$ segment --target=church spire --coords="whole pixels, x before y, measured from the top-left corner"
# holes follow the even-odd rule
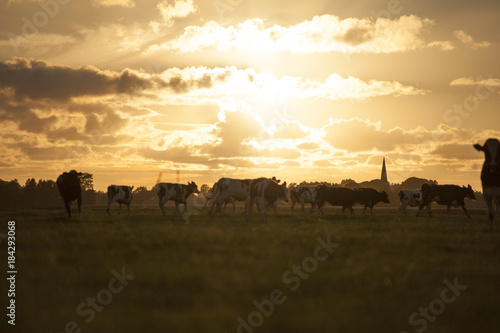
[[[383,161],[381,176],[381,181],[385,183],[389,183],[388,181],[386,167],[385,158],[384,156]]]

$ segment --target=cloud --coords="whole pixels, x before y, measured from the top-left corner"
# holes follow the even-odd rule
[[[100,7],[98,6],[107,7],[118,6],[122,7],[129,8],[135,7],[135,3],[134,0],[91,0],[92,5],[95,7]]]
[[[17,99],[28,98],[35,100],[45,98],[62,100],[82,96],[100,96],[114,94],[128,94],[132,95],[153,86],[152,82],[128,70],[116,73],[101,71],[94,67],[73,68],[59,65],[51,65],[43,61],[31,60],[20,58],[15,58],[9,61],[0,61],[0,88],[12,88]]]
[[[434,41],[428,44],[427,43],[427,47],[434,48],[438,48],[442,50],[443,51],[447,51],[454,50],[455,48],[455,47],[451,41]]]
[[[430,153],[432,154],[440,156],[440,157],[448,159],[466,160],[477,159],[480,157],[470,143],[452,143],[448,144],[444,144],[438,147]]]
[[[331,52],[354,53],[386,53],[403,52],[418,49],[425,45],[421,37],[434,24],[432,20],[424,19],[414,16],[403,16],[394,20],[379,18],[375,20],[368,18],[348,18],[343,20],[336,16],[330,15],[322,15],[295,25],[285,27],[277,25],[267,26],[262,19],[250,19],[238,24],[225,27],[213,21],[206,22],[203,26],[187,26],[181,36],[158,45],[151,45],[147,51],[152,52],[163,50],[178,53],[197,52],[207,49],[215,49],[222,52],[234,49],[241,51],[268,52],[317,53]]]
[[[491,43],[487,41],[477,42],[475,42],[471,36],[464,31],[462,30],[457,30],[455,31],[454,32],[454,36],[460,41],[467,46],[473,49],[484,48],[491,46]]]
[[[500,79],[492,78],[490,75],[490,77],[486,79],[482,78],[477,79],[471,78],[460,78],[453,80],[450,84],[450,86],[481,86],[496,87],[500,87]]]
[[[176,18],[183,18],[188,16],[193,13],[195,13],[198,9],[193,0],[174,0],[174,5],[170,4],[167,0],[165,0],[157,5],[157,9],[159,10],[162,17],[162,21],[150,21],[150,27],[155,31],[159,31],[161,27],[170,27],[173,25]]]

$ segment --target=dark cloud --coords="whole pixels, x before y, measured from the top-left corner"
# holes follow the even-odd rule
[[[119,73],[113,73],[103,72],[94,67],[75,68],[57,65],[50,65],[43,61],[15,58],[9,61],[0,61],[0,88],[12,88],[17,99],[23,99],[28,98],[34,100],[44,99],[65,100],[73,97],[88,96],[99,96],[117,94],[135,95],[146,89],[153,87],[153,82],[142,78],[126,70]]]
[[[483,157],[477,154],[477,151],[473,148],[472,144],[443,144],[430,153],[439,156],[443,158],[450,159],[466,160],[475,159],[480,159]]]
[[[369,41],[373,39],[373,31],[365,27],[352,27],[342,36],[341,40],[346,43],[355,46],[362,44]]]

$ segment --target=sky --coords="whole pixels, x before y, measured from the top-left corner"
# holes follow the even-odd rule
[[[359,182],[380,177],[382,158],[386,158],[389,182],[397,183],[413,176],[480,189],[479,173],[484,157],[471,146],[500,135],[500,37],[498,33],[500,2],[493,0],[462,1],[452,0],[363,0],[359,1],[245,0],[0,0],[0,180],[56,179],[59,174],[72,169],[93,174],[96,189],[103,190],[110,184],[152,187],[158,180],[175,182],[180,169],[180,183],[212,184],[222,177],[249,178],[276,176],[289,182],[314,181],[338,182],[350,178]]]

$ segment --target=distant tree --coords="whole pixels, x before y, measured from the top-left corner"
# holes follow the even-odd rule
[[[17,179],[10,181],[4,181],[0,179],[0,207],[4,208],[8,208],[17,207],[21,206],[21,196],[22,188]]]
[[[205,197],[209,195],[208,194],[211,188],[210,187],[208,184],[202,184],[200,188],[200,192],[199,196]]]
[[[81,173],[83,174],[79,177],[81,185],[82,191],[94,190],[93,179],[93,174],[87,173]]]
[[[154,188],[153,186],[151,190],[146,189],[148,188],[144,186],[139,186],[132,191],[133,195],[132,204],[136,203],[137,204],[142,204],[149,203],[154,196],[155,195]]]

